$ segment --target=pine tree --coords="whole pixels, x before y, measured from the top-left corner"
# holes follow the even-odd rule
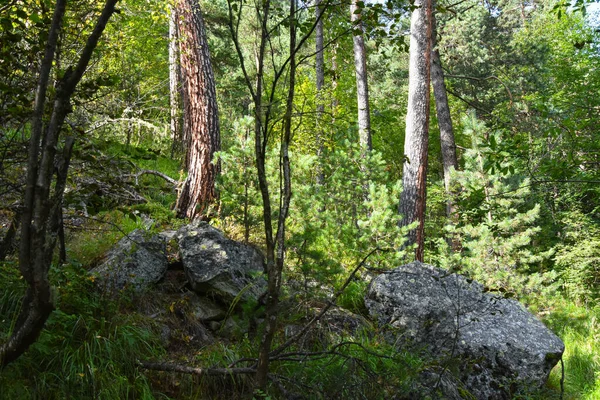
[[[535,280],[535,266],[550,256],[553,250],[538,253],[532,243],[541,229],[536,223],[540,215],[540,205],[530,202],[530,181],[527,177],[515,173],[510,161],[506,160],[499,165],[493,165],[489,162],[492,155],[499,147],[501,137],[496,133],[484,134],[486,127],[473,113],[462,120],[466,133],[471,135],[473,147],[464,153],[465,166],[463,171],[452,174],[453,185],[458,185],[459,189],[454,200],[458,207],[459,223],[456,231],[462,243],[461,268],[478,280],[490,286],[513,291],[521,291],[526,289],[528,278],[522,272],[532,273],[529,280]]]

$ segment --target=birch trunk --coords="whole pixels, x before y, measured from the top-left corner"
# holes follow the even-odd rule
[[[177,25],[177,13],[175,7],[170,7],[169,34],[169,77],[170,99],[170,131],[172,139],[172,143],[171,156],[173,157],[175,153],[183,150],[182,123],[182,116],[181,105],[182,101],[181,86],[181,70],[179,62],[180,57],[179,50],[179,37]]]

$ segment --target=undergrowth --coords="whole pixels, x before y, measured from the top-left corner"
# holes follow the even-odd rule
[[[160,357],[164,354],[157,337],[152,331],[152,323],[134,314],[121,314],[119,310],[125,299],[114,301],[100,296],[93,288],[93,284],[85,270],[74,263],[51,270],[51,282],[56,292],[56,309],[51,315],[38,341],[22,356],[0,373],[0,399],[148,399],[155,398],[150,383],[143,372],[137,366],[137,359]],[[0,266],[2,273],[2,306],[0,313],[4,340],[11,330],[11,325],[18,312],[24,287],[13,265],[5,263]]]
[[[137,313],[130,297],[125,293],[120,298],[111,300],[97,293],[87,271],[124,235],[136,229],[155,231],[177,228],[183,222],[176,219],[172,209],[176,193],[160,178],[148,175],[140,178],[137,188],[147,203],[100,209],[81,226],[68,230],[67,245],[69,264],[52,268],[50,275],[56,294],[56,307],[39,339],[22,357],[0,373],[0,399],[187,399],[284,398],[296,393],[310,399],[354,398],[385,399],[408,393],[421,372],[427,369],[428,362],[411,353],[390,346],[374,327],[368,331],[330,336],[330,331],[313,333],[312,340],[304,340],[289,348],[289,355],[272,363],[272,381],[267,393],[254,392],[250,376],[200,377],[142,370],[137,365],[138,360],[171,360],[182,364],[206,367],[224,367],[239,359],[255,357],[261,332],[246,333],[241,329],[200,347],[190,347],[169,353],[162,347],[158,331],[152,320]],[[564,399],[600,400],[600,308],[596,306],[578,306],[556,294],[551,301],[536,292],[530,292],[527,303],[565,343],[564,366]],[[355,239],[355,222],[347,225],[353,234],[342,244],[338,220],[345,216],[346,208],[341,207],[337,216],[335,207],[327,212],[334,221],[325,232],[319,219],[313,226],[304,226],[305,220],[291,221],[294,235],[290,240],[290,277],[307,289],[301,303],[309,308],[340,287],[341,272],[356,259],[357,248],[347,253],[337,252],[330,239],[335,237],[340,250],[346,249]],[[10,335],[25,288],[15,260],[0,263],[0,344]],[[181,180],[180,163],[149,147],[130,147],[114,142],[99,144],[101,151],[112,156],[130,158],[139,168],[156,170]],[[355,279],[338,300],[338,305],[357,314],[367,315],[363,300],[367,286],[367,280]],[[522,399],[560,399],[561,368],[560,363],[552,372],[547,386],[538,392],[521,395]],[[287,329],[305,324],[307,316],[298,307],[282,313],[280,323],[281,330],[274,347],[288,339]],[[258,241],[255,216],[250,215],[246,221],[229,221],[232,213],[220,222],[222,228],[227,227],[241,239],[248,229],[250,241]],[[251,318],[260,319],[260,312],[235,322],[245,328]],[[229,199],[224,189],[224,206],[240,205]],[[387,210],[387,199],[381,199],[383,212]],[[255,203],[249,202],[250,211],[256,212]]]
[[[600,306],[588,307],[578,306],[569,301],[562,299],[556,302],[549,315],[544,318],[547,325],[565,342],[565,351],[563,355],[564,367],[564,385],[565,399],[572,399],[593,400],[600,399]],[[561,369],[559,364],[551,373],[548,386],[560,390]]]

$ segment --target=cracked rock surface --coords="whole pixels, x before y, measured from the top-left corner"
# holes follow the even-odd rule
[[[371,282],[365,301],[369,314],[381,324],[393,328],[395,337],[391,339],[403,343],[410,342],[417,346],[421,346],[441,360],[460,359],[458,384],[477,399],[510,399],[516,391],[541,386],[545,383],[551,370],[559,360],[564,350],[564,343],[540,321],[516,301],[485,292],[482,285],[457,274],[451,274],[446,271],[423,263],[413,262],[381,275]]]
[[[165,240],[158,235],[151,235],[141,230],[135,230],[120,240],[106,255],[104,261],[90,272],[97,278],[101,287],[110,292],[116,292],[127,287],[131,287],[136,291],[142,291],[151,285],[159,281],[164,275],[168,268]]]
[[[266,291],[266,282],[262,276],[263,270],[263,256],[258,250],[248,245],[228,239],[217,229],[204,222],[200,222],[182,227],[176,234],[179,244],[179,251],[184,270],[192,289],[199,294],[210,294],[228,304],[237,298],[243,300],[256,299]]]

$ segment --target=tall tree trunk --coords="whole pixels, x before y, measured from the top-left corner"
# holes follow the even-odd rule
[[[324,180],[322,165],[321,166],[322,161],[324,133],[323,126],[324,100],[323,96],[324,78],[324,58],[323,35],[323,26],[321,0],[316,0],[315,3],[317,21],[315,30],[316,54],[315,60],[316,78],[316,124],[317,163],[318,167],[317,174],[317,184],[322,185]]]
[[[173,157],[175,153],[183,150],[182,119],[182,113],[181,106],[182,102],[181,83],[181,75],[179,45],[179,38],[177,22],[177,12],[176,8],[171,6],[170,9],[169,32],[169,77],[170,99],[170,131],[172,139],[172,143],[171,156]]]
[[[16,359],[27,350],[29,346],[35,342],[53,309],[52,292],[48,275],[59,229],[59,220],[73,142],[73,138],[66,138],[62,153],[57,155],[60,131],[66,117],[71,111],[71,98],[87,67],[97,43],[114,11],[117,0],[107,0],[95,26],[86,43],[74,68],[70,66],[56,86],[55,96],[49,121],[44,130],[43,119],[50,73],[65,10],[65,0],[57,0],[49,32],[38,83],[32,118],[27,168],[26,185],[23,206],[19,255],[19,265],[21,273],[28,286],[16,324],[9,338],[0,347],[0,369]]]
[[[450,177],[452,170],[456,170],[458,166],[455,141],[447,94],[442,66],[438,49],[436,47],[436,23],[435,16],[432,17],[433,31],[432,40],[433,48],[431,56],[431,81],[435,100],[437,117],[440,133],[445,189],[448,194],[450,190]],[[447,216],[450,217],[453,213],[453,205],[451,200],[448,200],[447,207]]]
[[[452,171],[458,169],[458,163],[456,151],[456,146],[449,106],[444,76],[439,52],[437,48],[437,28],[435,14],[432,14],[432,21],[433,32],[432,37],[431,72],[431,78],[436,107],[436,111],[440,135],[443,169],[445,190],[448,197],[446,204],[446,212],[449,222],[456,223],[455,206],[451,197],[451,193],[450,180]],[[447,242],[452,249],[456,251],[460,248],[460,244],[456,237],[446,237]]]
[[[220,134],[215,83],[203,19],[199,5],[196,0],[178,0],[176,4],[176,13],[180,16],[179,21],[181,68],[185,79],[184,88],[184,126],[187,148],[186,165],[188,176],[182,188],[177,201],[178,216],[193,219],[204,212],[209,204],[216,200],[215,182],[220,170],[219,163],[212,164],[214,153],[220,150]]]
[[[367,71],[366,60],[366,53],[363,32],[363,25],[361,21],[361,17],[359,5],[360,0],[352,0],[351,9],[351,21],[353,22],[355,33],[353,36],[353,44],[357,90],[358,118],[359,136],[360,144],[364,152],[372,150],[369,100]]]
[[[414,2],[417,8],[412,12],[409,57],[409,90],[404,151],[405,159],[403,169],[403,190],[401,197],[399,210],[402,215],[401,226],[407,226],[417,221],[417,228],[409,230],[408,245],[416,244],[415,259],[423,262],[424,254],[424,224],[426,200],[426,185],[428,146],[430,95],[431,40],[432,28],[432,0],[418,0]]]

